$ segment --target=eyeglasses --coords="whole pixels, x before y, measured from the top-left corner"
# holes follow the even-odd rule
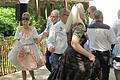
[[[28,22],[29,18],[24,18],[26,17],[22,18],[22,20],[27,20]]]

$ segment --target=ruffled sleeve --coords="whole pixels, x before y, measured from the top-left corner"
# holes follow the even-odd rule
[[[35,27],[33,29],[33,35],[32,33],[33,37],[34,38],[38,38],[38,33]]]
[[[16,39],[20,39],[22,35],[21,34],[19,30],[19,28],[18,26],[15,34]]]

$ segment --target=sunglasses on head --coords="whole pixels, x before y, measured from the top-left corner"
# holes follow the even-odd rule
[[[29,20],[29,18],[24,18],[26,17],[22,18],[22,20]]]
[[[65,14],[63,15],[69,16],[69,14]]]

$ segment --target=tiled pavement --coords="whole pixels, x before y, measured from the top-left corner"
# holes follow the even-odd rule
[[[40,69],[36,70],[35,69],[35,74],[36,80],[47,80],[47,78],[50,72],[47,70],[45,66],[41,67]],[[11,74],[0,77],[0,80],[22,80],[21,73],[22,72],[17,72],[12,74]],[[110,75],[110,79],[108,80],[115,80],[113,69],[111,69]],[[27,73],[27,80],[31,80],[31,78],[28,72]]]

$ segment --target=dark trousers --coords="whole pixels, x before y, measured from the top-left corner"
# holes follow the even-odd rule
[[[49,59],[50,63],[51,63],[51,67],[52,71],[53,71],[58,63],[59,58],[63,55],[61,54],[52,53]]]
[[[109,63],[110,53],[110,51],[103,51],[105,52],[97,51],[92,51],[92,52],[96,57],[99,61],[100,63],[101,76],[99,76],[100,78],[100,80],[109,80],[109,77],[110,67],[108,63]],[[91,80],[95,80],[95,79],[98,75],[99,74],[94,74],[93,76],[92,74]],[[98,73],[99,73],[99,72],[98,71]]]
[[[45,65],[47,69],[51,72],[51,65],[49,59],[51,55],[51,54],[50,50],[49,52],[47,48],[46,52],[45,56],[46,54],[46,61]]]

